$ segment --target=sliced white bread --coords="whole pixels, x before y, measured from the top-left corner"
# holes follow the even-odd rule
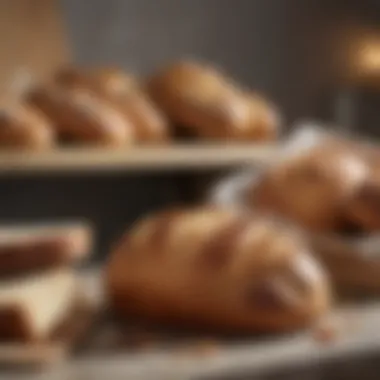
[[[43,341],[47,339],[70,314],[77,295],[76,277],[73,269],[68,268],[66,269],[56,269],[18,279],[12,279],[0,281],[0,340],[15,341]]]

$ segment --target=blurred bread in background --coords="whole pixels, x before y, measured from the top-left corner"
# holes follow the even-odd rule
[[[53,82],[54,82],[65,87],[71,87],[72,86],[89,88],[100,96],[108,96],[112,98],[118,98],[127,96],[139,89],[139,85],[137,80],[134,76],[119,68],[113,67],[98,67],[94,68],[90,67],[85,67],[68,66],[57,70],[53,77]]]
[[[330,231],[338,229],[341,222],[343,209],[365,180],[369,172],[366,162],[349,150],[332,142],[327,142],[297,157],[286,159],[264,173],[261,179],[248,195],[252,206],[276,213],[290,220],[307,229],[317,231]]]
[[[313,250],[314,254],[324,265],[337,289],[345,293],[366,294],[380,293],[380,250],[379,246],[380,216],[379,148],[360,141],[327,134],[321,140],[317,139],[310,145],[289,142],[289,146],[277,158],[273,163],[259,170],[255,170],[225,179],[213,189],[211,200],[214,204],[248,210],[254,214],[260,211],[271,217],[278,218],[289,225],[293,225],[305,236]]]
[[[198,138],[232,141],[263,141],[275,139],[280,129],[280,119],[276,109],[266,100],[260,96],[246,91],[215,68],[189,61],[181,61],[159,71],[148,80],[148,87],[152,97],[177,127],[183,129],[187,133]]]
[[[371,176],[364,181],[347,204],[345,210],[345,218],[353,225],[369,233],[380,232],[380,180],[379,173],[375,176]]]
[[[0,136],[0,144],[15,148],[26,146],[33,150],[54,144],[56,136],[59,142],[112,147],[124,147],[148,144],[165,144],[175,139],[179,141],[190,138],[197,140],[232,142],[261,142],[272,141],[278,137],[281,127],[281,117],[275,106],[262,96],[237,84],[229,77],[213,66],[190,61],[180,61],[165,68],[146,80],[137,78],[132,74],[120,68],[112,66],[93,67],[65,66],[56,69],[50,76],[42,81],[29,72],[20,71],[11,84],[10,93],[20,104],[18,110],[14,109],[13,124],[8,120],[9,127]],[[26,109],[40,116],[26,115]],[[20,124],[23,128],[14,128]]]
[[[137,143],[153,143],[164,142],[168,140],[170,134],[168,121],[164,115],[152,101],[137,79],[133,76],[120,69],[108,67],[92,68],[83,69],[71,67],[72,68],[65,68],[57,72],[54,79],[57,83],[65,87],[77,86],[89,89],[102,99],[106,101],[121,113],[133,126],[136,137]]]
[[[49,84],[38,87],[30,91],[27,98],[28,103],[37,108],[48,117],[59,136],[70,141],[103,146],[120,147],[133,144],[135,140],[135,135],[133,127],[119,112],[88,90],[80,87],[63,88],[56,85]]]
[[[54,147],[56,136],[52,124],[49,119],[44,116],[39,110],[20,101],[14,100],[8,100],[0,103],[0,147],[5,149],[14,148],[25,150],[44,150]]]

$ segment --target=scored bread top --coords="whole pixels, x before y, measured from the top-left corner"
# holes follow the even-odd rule
[[[279,222],[259,216],[250,216],[237,211],[200,208],[189,210],[175,210],[156,214],[139,222],[124,237],[112,254],[107,269],[106,282],[111,301],[117,310],[130,311],[150,317],[169,317],[226,326],[251,330],[270,329],[285,329],[301,325],[325,310],[329,298],[327,282],[323,271],[309,254],[308,249],[298,234],[283,226]]]

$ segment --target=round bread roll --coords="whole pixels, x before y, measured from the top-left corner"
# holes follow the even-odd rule
[[[170,139],[170,134],[168,121],[164,115],[144,92],[135,92],[127,98],[114,99],[114,103],[118,110],[131,120],[135,127],[137,138],[140,143],[167,143]]]
[[[58,72],[55,77],[56,83],[68,87],[82,87],[90,89],[120,112],[121,112],[128,122],[134,126],[136,138],[139,142],[147,143],[154,142],[166,142],[169,138],[169,128],[168,123],[163,114],[147,95],[143,90],[138,82],[133,76],[126,74],[122,69],[106,68],[84,69],[67,68]]]
[[[38,108],[51,120],[59,135],[72,141],[76,142],[94,144],[115,147],[129,145],[134,143],[135,139],[134,129],[120,113],[90,91],[82,88],[63,88],[53,85],[38,88],[31,92],[28,97],[29,103]]]
[[[275,140],[279,133],[280,117],[277,111],[263,98],[256,94],[250,94],[245,98],[248,103],[249,111],[249,120],[248,127],[246,131],[247,134],[246,139],[251,140]]]
[[[105,281],[111,307],[122,316],[132,315],[164,323],[183,323],[191,326],[216,328],[226,332],[276,332],[293,330],[307,326],[327,310],[330,301],[329,287],[323,271],[309,254],[308,250],[299,237],[284,227],[270,220],[230,211],[211,208],[169,211],[156,214],[138,222],[113,251],[106,268]]]
[[[171,66],[152,78],[148,86],[152,97],[174,123],[191,135],[202,138],[211,139],[248,141],[249,140],[269,140],[275,138],[278,132],[280,123],[277,111],[265,100],[259,96],[242,91],[237,86],[215,69],[192,62],[181,62]]]
[[[369,171],[367,164],[354,154],[333,143],[331,145],[327,142],[324,146],[320,146],[299,157],[287,160],[277,165],[265,175],[261,181],[248,196],[251,203],[256,207],[276,213],[290,219],[309,230],[320,231],[331,231],[336,229],[341,220],[342,211],[346,203],[365,180]]]
[[[18,102],[8,102],[0,105],[0,146],[8,148],[19,148],[35,150],[42,150],[53,147],[55,140],[55,135],[51,124],[48,119],[37,110],[25,104]]]

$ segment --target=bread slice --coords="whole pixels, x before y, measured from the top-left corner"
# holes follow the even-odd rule
[[[56,269],[43,273],[37,274],[20,279],[13,279],[0,281],[0,340],[13,341],[45,341],[67,316],[70,312],[76,296],[76,287],[75,274],[73,269],[65,268],[67,269]]]
[[[4,227],[0,226],[0,276],[9,275],[48,268],[65,264],[72,264],[83,259],[89,254],[92,247],[93,239],[92,229],[85,223],[75,223],[53,224],[45,224],[25,226],[8,226]]]

